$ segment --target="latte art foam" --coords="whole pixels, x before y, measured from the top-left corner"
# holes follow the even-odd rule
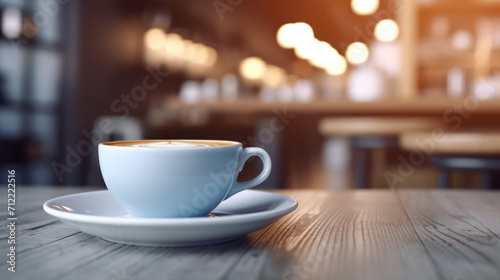
[[[200,143],[179,142],[175,141],[170,141],[168,142],[159,142],[147,143],[143,143],[132,145],[130,146],[132,147],[136,147],[155,148],[181,148],[202,147],[208,147],[212,145]]]
[[[120,141],[106,142],[101,144],[112,146],[120,146],[136,148],[152,148],[175,149],[204,147],[223,146],[234,145],[238,142],[227,141],[207,140],[130,140],[128,141]]]

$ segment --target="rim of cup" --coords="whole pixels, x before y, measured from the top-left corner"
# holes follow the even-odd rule
[[[99,145],[116,148],[124,148],[131,149],[129,148],[144,149],[173,149],[170,147],[152,147],[136,146],[138,147],[119,145],[122,144],[139,142],[144,143],[150,143],[173,142],[186,142],[197,143],[201,142],[210,143],[219,143],[221,142],[229,144],[227,145],[208,146],[186,147],[177,147],[174,149],[194,149],[192,148],[201,149],[205,149],[222,148],[237,145],[242,145],[240,142],[228,140],[216,140],[194,139],[148,139],[144,140],[131,140],[109,141],[99,143]]]

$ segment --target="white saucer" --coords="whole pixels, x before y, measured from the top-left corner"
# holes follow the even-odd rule
[[[263,191],[245,190],[224,201],[211,212],[215,216],[191,218],[138,218],[130,217],[126,211],[116,202],[108,191],[104,190],[68,195],[52,199],[44,203],[44,210],[49,214],[59,219],[63,222],[85,233],[97,236],[109,241],[126,244],[145,246],[195,246],[222,242],[236,239],[270,224],[278,218],[295,210],[298,205],[297,201],[287,196]]]

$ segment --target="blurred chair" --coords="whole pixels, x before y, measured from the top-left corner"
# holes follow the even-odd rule
[[[133,117],[125,117],[125,118],[114,116],[100,116],[94,123],[93,130],[100,130],[101,127],[112,124],[113,130],[105,132],[101,130],[102,134],[103,134],[101,142],[125,140],[138,140],[143,139],[143,131],[142,126],[138,119]],[[85,184],[88,185],[103,185],[103,182],[99,168],[97,146],[91,156],[89,167],[87,173]]]
[[[430,162],[439,169],[439,173],[438,188],[447,188],[450,186],[449,177],[450,171],[454,170],[465,171],[482,171],[484,174],[481,187],[486,189],[495,188],[500,188],[500,132],[450,132],[442,135],[438,138],[429,133],[405,133],[400,136],[400,145],[405,149],[415,151],[422,150],[422,147],[416,144],[427,141],[429,150],[425,151],[430,155]]]
[[[411,131],[429,131],[435,128],[443,126],[442,122],[434,119],[426,118],[390,117],[352,117],[348,118],[342,117],[329,117],[321,120],[319,124],[319,129],[321,134],[327,137],[336,138],[347,138],[350,142],[354,150],[354,169],[355,179],[354,186],[357,188],[366,188],[368,185],[367,158],[369,151],[374,150],[382,151],[378,155],[377,161],[374,165],[379,171],[374,174],[382,174],[385,167],[385,148],[398,148],[398,134]]]

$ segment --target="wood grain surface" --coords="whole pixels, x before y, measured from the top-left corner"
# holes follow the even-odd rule
[[[494,233],[490,228],[498,230],[500,210],[500,204],[498,198],[498,193],[490,196],[495,199],[490,199],[482,193],[470,192],[450,192],[430,191],[425,192],[413,191],[399,192],[402,203],[415,230],[419,236],[433,262],[439,267],[440,278],[445,279],[498,279],[500,275],[500,243],[499,235]],[[486,223],[491,223],[489,229]],[[495,213],[497,217],[492,219]]]
[[[115,244],[80,232],[60,222],[43,212],[42,203],[51,197],[90,190],[79,188],[37,188],[19,187],[17,201],[18,213],[16,274],[7,271],[6,257],[8,229],[4,226],[0,228],[0,251],[4,257],[0,265],[0,279],[251,279],[500,279],[500,193],[481,191],[438,191],[420,190],[395,192],[387,190],[361,190],[337,192],[322,190],[296,190],[278,191],[299,200],[299,208],[267,227],[234,241],[207,246],[172,248],[153,248]],[[0,202],[2,220],[6,221],[6,199]]]

